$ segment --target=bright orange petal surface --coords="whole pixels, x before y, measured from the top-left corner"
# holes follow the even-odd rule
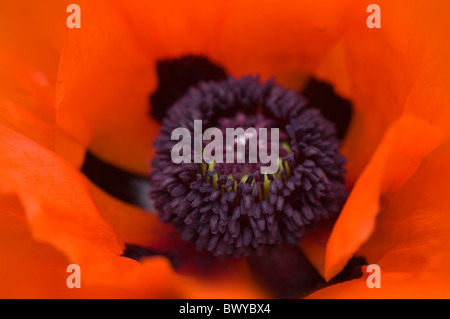
[[[114,283],[123,275],[125,270],[137,267],[138,263],[130,259],[118,256],[123,252],[121,245],[111,227],[102,219],[84,186],[86,182],[85,178],[66,161],[28,139],[2,126],[0,137],[1,156],[0,163],[3,178],[1,186],[2,192],[18,194],[20,201],[24,207],[33,238],[52,245],[65,254],[70,261],[79,265],[83,270],[83,278],[90,284],[99,284]]]
[[[114,255],[120,255],[121,247],[112,230],[101,218],[83,186],[83,178],[80,173],[73,168],[66,161],[20,135],[5,128],[1,128],[1,162],[0,166],[4,180],[2,184],[2,190],[17,193],[25,209],[32,233],[35,238],[53,245],[65,253],[72,260],[83,263],[83,260],[89,259],[98,260],[94,267],[115,269],[120,268],[122,261],[114,259]],[[84,246],[90,249],[79,249]]]
[[[331,233],[326,249],[324,275],[326,279],[330,279],[340,271],[358,248],[367,240],[375,229],[376,219],[380,209],[379,205],[381,197],[397,190],[414,174],[423,159],[442,143],[444,136],[442,131],[413,116],[403,116],[400,120],[396,121],[388,131],[382,140],[373,157],[357,181]]]
[[[69,30],[59,70],[57,108],[59,125],[102,159],[131,171],[142,174],[147,173],[152,155],[151,143],[158,132],[158,127],[149,117],[149,96],[157,87],[156,60],[177,57],[188,54],[200,54],[225,67],[232,75],[239,76],[247,73],[261,74],[263,78],[276,77],[278,81],[294,88],[299,88],[305,79],[305,74],[316,67],[320,60],[337,40],[347,24],[345,4],[331,1],[312,3],[308,1],[280,1],[275,7],[271,1],[246,2],[238,1],[225,2],[143,1],[132,2],[126,1],[87,1],[79,4],[83,9],[83,20],[81,29]]]
[[[448,181],[450,170],[448,166],[450,159],[450,144],[447,140],[445,145],[441,147],[425,159],[415,175],[394,194],[388,195],[383,202],[375,231],[369,240],[361,248],[359,252],[367,257],[370,262],[382,261],[386,270],[393,271],[408,270],[412,272],[420,271],[433,255],[450,251],[450,216],[448,212],[450,208]]]
[[[57,98],[57,123],[95,153],[98,157],[136,173],[144,174],[148,172],[152,155],[151,144],[159,130],[149,115],[148,99],[151,91],[156,88],[156,75],[151,64],[152,55],[148,56],[136,41],[126,19],[111,1],[87,1],[79,4],[83,9],[83,20],[81,29],[69,30],[62,60],[60,64]]]
[[[435,258],[431,264],[422,272],[418,274],[413,274],[409,272],[383,272],[381,267],[381,288],[368,288],[367,283],[367,273],[364,278],[343,282],[318,291],[308,296],[309,299],[340,299],[344,299],[348,298],[355,299],[372,299],[376,298],[381,299],[448,299],[450,295],[446,283],[450,282],[450,278],[447,272],[442,269],[442,264],[449,262],[447,256],[442,255]]]
[[[209,286],[209,281],[204,282],[176,274],[168,261],[163,257],[149,257],[142,263],[122,256],[124,241],[150,246],[166,244],[161,238],[166,228],[158,222],[156,215],[144,212],[111,198],[93,185],[64,159],[27,138],[5,127],[0,126],[0,170],[2,177],[0,192],[5,209],[0,215],[8,229],[0,239],[5,251],[4,256],[9,256],[12,260],[2,258],[5,275],[10,276],[8,283],[18,286],[13,292],[1,291],[6,296],[21,295],[27,284],[18,277],[24,266],[18,267],[13,257],[22,254],[29,255],[23,260],[41,267],[42,259],[47,258],[48,268],[42,278],[50,277],[48,289],[41,289],[38,283],[33,282],[28,294],[22,296],[51,296],[61,293],[60,297],[129,297],[133,298],[196,297],[232,297],[231,293],[240,290],[243,296],[255,298],[262,296],[251,282],[247,273],[241,269],[241,275],[231,272],[224,278],[219,278],[214,287]],[[82,272],[82,289],[67,293],[65,285],[67,276],[66,268],[69,263],[79,264]],[[19,242],[8,245],[9,240],[24,234],[26,238]],[[30,249],[36,249],[35,253],[29,254]],[[18,271],[12,271],[16,266]]]
[[[188,285],[181,285],[185,279],[174,274],[169,263],[161,258],[156,258],[146,261],[145,267],[136,266],[129,269],[129,273],[125,278],[106,284],[94,284],[84,277],[86,271],[90,266],[81,267],[81,289],[68,288],[66,283],[68,276],[72,274],[66,271],[69,264],[74,263],[52,245],[36,240],[30,231],[29,224],[22,205],[16,195],[1,193],[0,198],[2,205],[0,209],[0,236],[2,260],[0,264],[0,278],[2,282],[0,293],[1,298],[143,298],[168,296],[169,297],[178,296],[189,293],[192,288]],[[134,278],[137,274],[141,278],[138,284],[138,278]]]
[[[69,263],[67,259],[50,245],[36,242],[32,238],[25,217],[22,212],[22,207],[17,197],[11,194],[0,194],[1,207],[0,208],[0,253],[2,257],[0,264],[0,279],[2,283],[0,293],[0,298],[55,298],[62,295],[64,292],[69,293],[65,282],[67,277],[65,271],[66,268]]]
[[[173,246],[173,237],[178,237],[178,235],[170,225],[160,221],[157,213],[146,211],[116,199],[112,197],[96,186],[88,182],[87,187],[92,195],[93,202],[103,218],[113,229],[116,235],[122,243],[126,243],[138,245],[162,252],[170,250]]]
[[[415,1],[408,3],[398,0],[376,1],[381,10],[381,29],[369,29],[366,24],[366,20],[370,14],[366,12],[367,6],[373,2],[363,0],[353,4],[351,21],[347,30],[314,72],[318,77],[332,82],[337,90],[353,102],[353,119],[342,149],[348,160],[348,183],[352,185],[367,163],[388,126],[404,112],[409,112],[435,125],[446,127],[450,118],[448,85],[450,81],[450,45],[443,40],[450,30],[450,24],[446,14],[450,8],[450,2],[443,0],[430,2],[425,0]]]
[[[368,241],[356,253],[365,257],[369,264],[376,263],[381,267],[381,289],[368,289],[366,283],[366,277],[326,288],[310,297],[345,298],[449,298],[448,284],[450,280],[448,273],[448,267],[450,252],[450,217],[448,213],[450,209],[448,181],[450,177],[450,170],[448,166],[450,159],[450,142],[447,141],[444,145],[436,150],[422,162],[416,173],[394,193],[388,194],[383,201],[374,232]]]
[[[0,5],[0,123],[27,136],[63,156],[75,166],[80,167],[82,163],[85,149],[55,126],[55,111],[54,106],[56,77],[60,55],[62,50],[67,17],[66,8],[69,1],[35,1],[20,2],[5,0]]]
[[[342,148],[348,160],[347,184],[350,188],[357,181],[347,204],[333,232],[327,252],[327,279],[336,273],[363,242],[368,239],[375,226],[375,218],[379,210],[380,197],[396,190],[412,175],[422,159],[441,143],[443,135],[448,133],[450,95],[447,88],[450,78],[450,46],[442,40],[450,28],[445,12],[449,5],[447,1],[416,1],[407,5],[400,1],[380,1],[382,28],[378,29],[368,29],[365,22],[368,16],[366,9],[371,2],[359,2],[353,6],[351,20],[342,37],[328,53],[314,72],[318,77],[332,82],[339,93],[352,100],[354,108],[351,126]],[[324,271],[324,245],[320,246],[321,254],[317,248],[317,240],[325,240],[327,233],[309,234],[303,244],[303,248],[320,271]],[[414,116],[422,125],[405,125],[405,117]],[[405,133],[393,132],[401,127]],[[426,127],[422,136],[419,128]],[[400,165],[396,161],[406,161]]]
[[[0,96],[7,96],[15,102],[24,102],[30,96],[40,103],[35,103],[30,110],[42,119],[49,122],[54,121],[54,114],[53,103],[54,99],[53,90],[56,78],[58,63],[63,44],[66,19],[67,15],[66,10],[69,1],[33,0],[24,2],[18,1],[4,0],[0,5]]]

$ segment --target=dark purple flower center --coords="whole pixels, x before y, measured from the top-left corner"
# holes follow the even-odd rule
[[[221,131],[224,137],[227,133],[227,129],[241,128],[247,135],[234,137],[232,148],[236,151],[232,161],[227,161],[227,153],[231,145],[228,147],[224,138],[221,147],[215,147],[215,151],[222,154],[222,163],[212,163],[207,166],[208,174],[212,173],[220,179],[213,181],[217,183],[236,181],[237,182],[244,182],[260,189],[260,194],[263,193],[263,184],[265,180],[267,185],[269,182],[267,175],[260,175],[261,168],[268,165],[262,165],[261,161],[252,162],[250,149],[254,145],[256,150],[255,155],[257,155],[257,150],[258,146],[263,147],[265,155],[272,154],[271,134],[266,133],[264,137],[259,134],[259,129],[263,128],[270,132],[271,128],[276,128],[276,121],[267,117],[263,114],[248,115],[240,111],[233,117],[223,117],[218,119],[216,125]],[[280,133],[276,144],[278,148],[277,153],[279,155],[276,159],[278,166],[282,165],[277,176],[287,173],[284,170],[289,168],[287,161],[291,158],[288,156],[283,159],[290,151],[287,135],[283,132]],[[240,147],[244,150],[242,158],[240,160],[237,151]],[[225,182],[225,174],[228,178]],[[261,141],[261,145],[257,144]]]
[[[305,99],[294,91],[286,89],[270,81],[262,83],[258,78],[249,76],[239,79],[230,78],[226,80],[203,82],[192,88],[169,109],[162,123],[161,135],[155,140],[157,155],[152,162],[151,185],[151,196],[162,220],[171,224],[178,230],[184,240],[195,242],[198,250],[208,250],[216,256],[247,256],[262,252],[264,247],[285,244],[297,245],[300,237],[315,226],[320,221],[337,215],[345,198],[343,158],[338,151],[339,143],[334,125],[323,117],[319,110],[310,107]],[[180,127],[188,129],[193,137],[194,120],[201,120],[203,129],[215,127],[223,131],[229,128],[279,128],[279,170],[273,174],[260,174],[261,163],[205,163],[174,163],[171,156],[172,149],[179,141],[171,139],[173,130]],[[210,143],[203,140],[203,147]]]

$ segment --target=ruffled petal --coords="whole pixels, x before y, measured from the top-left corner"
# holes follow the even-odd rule
[[[60,129],[57,126],[42,119],[33,111],[22,103],[20,105],[10,100],[4,100],[0,99],[0,124],[13,130],[29,138],[43,146],[57,153],[62,156],[71,163],[74,167],[81,167],[84,160],[86,149],[76,141]],[[37,101],[30,101],[29,104],[33,104]]]
[[[112,230],[101,218],[83,186],[83,179],[82,175],[61,158],[41,147],[37,144],[12,131],[2,127],[0,131],[1,152],[2,190],[16,193],[24,207],[34,238],[51,244],[67,254],[68,258],[77,262],[89,259],[98,260],[94,267],[118,268],[122,262],[118,260],[114,261],[114,256],[121,254],[121,246]]]
[[[384,269],[390,271],[409,271],[413,273],[419,272],[429,263],[432,256],[450,252],[450,217],[448,213],[450,206],[448,199],[450,192],[447,186],[450,175],[448,164],[450,159],[450,145],[448,141],[442,146],[425,159],[416,173],[394,194],[389,194],[382,204],[381,211],[377,220],[377,226],[369,241],[362,246],[358,252],[367,256],[369,262],[383,261]]]
[[[382,197],[398,190],[416,171],[424,158],[428,155],[443,142],[445,135],[441,130],[414,116],[405,115],[393,124],[386,134],[377,148],[371,160],[357,181],[334,227],[327,244],[325,258],[324,275],[326,279],[330,279],[341,270],[359,247],[368,239],[375,229],[376,219],[380,209],[380,201]]]
[[[314,72],[317,77],[332,82],[339,93],[352,100],[354,106],[352,123],[342,148],[348,160],[347,182],[349,189],[356,184],[332,234],[327,252],[327,279],[336,273],[364,241],[368,239],[375,226],[375,218],[379,210],[380,197],[397,190],[414,172],[414,167],[442,142],[443,137],[448,131],[450,94],[446,88],[450,80],[450,48],[441,41],[450,28],[445,12],[449,4],[444,1],[433,2],[417,1],[406,6],[400,1],[380,1],[382,28],[378,29],[368,29],[365,22],[369,15],[366,11],[367,3],[354,4],[352,15],[354,19],[345,33],[328,53]],[[326,238],[327,234],[322,232],[321,237],[312,233],[304,244],[304,249],[316,263],[319,270],[324,271],[324,256],[311,248],[316,239]],[[425,128],[424,135],[413,133],[414,127],[407,128],[405,119],[410,116],[423,123],[418,125]],[[405,165],[390,164],[392,160],[396,161],[404,157]],[[338,264],[337,268],[330,270]]]
[[[408,272],[384,272],[382,267],[380,274],[380,288],[368,288],[367,281],[369,273],[362,278],[348,281],[331,286],[318,291],[308,296],[309,299],[348,299],[414,299],[448,299],[450,295],[448,291],[447,284],[450,280],[448,273],[441,265],[449,263],[448,255],[444,255],[436,256],[420,274]]]
[[[102,217],[112,228],[118,239],[123,243],[138,245],[160,252],[168,252],[177,245],[179,235],[169,224],[160,222],[158,214],[144,210],[123,202],[112,197],[92,183],[88,182],[86,186],[92,196],[92,200]]]
[[[169,261],[163,257],[148,257],[141,263],[122,256],[124,242],[130,242],[157,249],[170,249],[174,243],[164,239],[168,226],[160,223],[156,215],[133,207],[112,198],[92,184],[66,161],[62,158],[25,137],[0,125],[0,168],[2,179],[0,189],[6,213],[0,211],[0,219],[5,219],[5,226],[8,230],[3,232],[1,238],[4,255],[12,258],[5,261],[4,268],[10,272],[10,285],[16,285],[14,292],[1,290],[5,296],[23,296],[24,282],[17,277],[23,266],[18,268],[13,256],[29,255],[23,259],[38,267],[45,259],[49,267],[41,278],[50,280],[47,289],[41,289],[38,282],[30,288],[28,296],[56,296],[60,297],[129,298],[183,298],[230,297],[238,290],[249,298],[259,298],[263,294],[252,281],[248,271],[237,264],[221,277],[210,280],[192,279],[176,274]],[[68,275],[65,271],[69,263],[80,265],[82,290],[69,290],[65,284]],[[8,245],[9,240],[27,233],[25,246],[22,241]],[[215,287],[210,286],[211,280],[215,281]],[[37,250],[30,254],[32,248]],[[12,271],[17,266],[17,272]]]
[[[36,0],[21,2],[6,0],[1,3],[0,18],[0,41],[1,45],[0,56],[0,96],[7,97],[20,104],[25,101],[29,101],[30,97],[39,102],[32,105],[26,103],[34,114],[49,122],[54,121],[54,110],[53,106],[54,96],[54,87],[60,54],[62,50],[67,17],[66,8],[70,2],[65,0],[56,2],[49,0],[40,1]]]
[[[75,166],[80,168],[84,156],[85,148],[56,127],[54,103],[55,87],[59,59],[62,51],[67,14],[66,9],[69,1],[37,1],[33,0],[26,3],[6,0],[2,2],[0,13],[0,41],[2,49],[0,51],[0,123],[28,137],[63,156]]]
[[[377,2],[380,8],[381,18],[381,29],[369,29],[366,25],[366,20],[370,14],[365,11],[369,3],[363,2],[353,3],[352,20],[347,30],[314,72],[317,77],[332,82],[336,90],[353,102],[353,119],[342,149],[348,160],[348,169],[347,180],[349,185],[353,184],[366,165],[389,125],[405,112],[414,114],[432,124],[447,128],[450,119],[448,85],[450,81],[450,48],[443,40],[450,30],[450,24],[446,14],[450,8],[450,3],[444,0],[430,2],[421,0],[406,4],[401,1],[382,0]]]
[[[357,251],[358,255],[364,256],[369,264],[375,263],[379,265],[381,270],[381,289],[368,289],[366,283],[367,274],[363,278],[329,287],[312,295],[311,297],[342,298],[446,298],[450,296],[447,285],[450,280],[447,267],[450,254],[450,217],[448,213],[450,209],[448,181],[450,177],[450,170],[448,166],[450,159],[450,143],[448,140],[444,145],[432,152],[421,164],[414,175],[394,193],[388,193],[382,203],[376,223],[376,227],[370,239]]]
[[[2,205],[0,209],[0,251],[2,258],[0,265],[0,274],[2,281],[0,292],[1,298],[141,298],[153,298],[185,296],[200,293],[195,288],[195,283],[188,280],[174,273],[169,262],[163,258],[153,258],[146,261],[144,268],[136,263],[135,267],[130,267],[124,278],[114,278],[115,280],[108,283],[93,283],[84,277],[87,267],[80,268],[81,289],[68,289],[67,280],[71,272],[67,272],[67,267],[72,263],[61,250],[57,249],[52,245],[35,239],[31,232],[24,208],[18,197],[14,194],[1,192],[0,197]],[[135,277],[138,272],[140,281]],[[101,272],[97,276],[103,276]]]
[[[153,55],[147,56],[136,41],[127,21],[111,1],[87,1],[79,3],[83,13],[82,28],[68,31],[66,43],[59,69],[57,95],[57,123],[64,129],[92,151],[97,157],[135,173],[147,174],[152,154],[151,144],[158,131],[158,126],[150,119],[148,103],[150,92],[156,88],[156,80],[151,63]]]
[[[22,207],[16,195],[3,193],[0,196],[0,200],[2,204],[0,208],[0,253],[2,257],[2,261],[0,264],[0,275],[2,283],[0,293],[0,298],[55,298],[69,292],[65,283],[66,281],[65,270],[69,262],[64,256],[50,245],[34,241],[30,233]]]
[[[1,149],[0,168],[2,175],[1,192],[17,194],[24,209],[34,239],[51,245],[63,253],[70,261],[79,265],[83,270],[83,277],[87,282],[100,284],[113,283],[125,273],[127,269],[136,267],[137,263],[131,259],[120,257],[123,247],[113,230],[103,219],[91,199],[92,194],[87,191],[85,187],[87,180],[65,160],[28,139],[4,127],[0,127],[0,145]]]
[[[103,160],[133,172],[143,174],[147,173],[153,152],[150,146],[158,131],[158,126],[149,116],[149,96],[157,89],[156,62],[161,59],[174,58],[189,54],[203,55],[222,66],[231,74],[238,76],[249,73],[261,74],[262,78],[276,77],[279,82],[296,89],[305,81],[305,74],[315,68],[345,28],[347,23],[345,4],[328,1],[317,3],[306,1],[281,1],[275,6],[269,1],[248,2],[236,1],[186,3],[182,1],[165,2],[161,1],[116,1],[88,1],[79,3],[83,10],[83,24],[81,29],[68,31],[66,44],[60,66],[58,80],[57,121],[60,126]]]

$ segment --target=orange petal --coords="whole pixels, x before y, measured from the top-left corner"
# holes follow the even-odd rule
[[[377,226],[373,234],[367,242],[356,253],[365,257],[369,264],[376,263],[381,267],[381,289],[368,289],[366,283],[366,277],[326,288],[312,295],[312,298],[423,298],[446,298],[450,296],[447,286],[450,281],[448,270],[450,251],[450,217],[448,213],[450,209],[448,182],[450,175],[448,164],[450,160],[450,141],[433,152],[424,160],[414,175],[397,191],[387,196],[383,201],[380,213],[377,219]]]
[[[331,233],[326,249],[324,275],[326,279],[330,279],[342,269],[355,252],[370,236],[374,230],[379,209],[380,197],[394,191],[398,190],[415,172],[424,158],[442,143],[444,136],[442,131],[413,116],[405,115],[395,122],[387,132],[375,152],[373,157],[357,181]]]
[[[147,260],[143,267],[137,265],[129,270],[124,278],[116,278],[107,285],[101,284],[94,284],[84,278],[86,266],[81,267],[81,288],[68,288],[66,283],[69,275],[67,268],[72,262],[68,260],[66,256],[49,244],[36,241],[31,234],[23,209],[17,196],[0,194],[2,205],[0,215],[0,244],[0,251],[2,258],[0,265],[0,271],[2,282],[0,289],[0,297],[5,298],[140,298],[152,298],[188,296],[201,293],[199,284],[175,274],[169,262],[163,258],[155,258]]]
[[[12,194],[3,202],[20,212],[15,214],[29,225],[29,229],[22,224],[22,231],[30,233],[28,241],[30,247],[39,248],[35,253],[31,254],[19,247],[22,243],[3,245],[8,252],[5,256],[13,257],[23,253],[29,255],[30,265],[35,261],[40,265],[41,254],[51,266],[43,278],[50,277],[48,290],[53,289],[53,282],[58,288],[54,292],[63,293],[58,297],[129,297],[134,298],[195,297],[232,296],[238,289],[245,296],[255,298],[261,296],[259,291],[253,284],[247,271],[241,268],[231,269],[226,278],[218,278],[216,287],[211,287],[209,281],[188,278],[175,273],[167,259],[160,257],[146,258],[142,264],[121,255],[124,241],[148,245],[166,245],[165,241],[159,238],[163,234],[164,228],[153,214],[147,213],[111,198],[93,185],[67,162],[62,158],[23,136],[0,125],[0,168],[2,179],[0,186],[0,193]],[[66,268],[69,262],[77,264],[81,267],[82,289],[66,294]],[[15,274],[11,271],[11,285],[17,283],[17,296],[29,296],[23,293],[24,286]],[[30,296],[46,295],[46,291],[36,286],[35,291],[30,290]],[[0,240],[6,244],[11,237],[11,231],[5,231]],[[0,218],[6,218],[5,225],[9,227],[8,214],[0,214]],[[13,268],[17,264],[8,262],[5,269]],[[18,267],[19,272],[24,267]],[[7,290],[4,295],[9,296]]]
[[[65,269],[69,263],[65,257],[50,245],[36,242],[32,238],[25,217],[22,212],[21,204],[16,196],[9,194],[0,194],[0,200],[2,204],[0,208],[0,253],[2,257],[2,261],[0,264],[0,275],[2,284],[0,288],[0,298],[56,298],[62,296],[66,293],[66,297],[70,292],[66,285],[66,280]]]
[[[53,124],[49,123],[41,118],[23,104],[19,105],[11,101],[0,99],[0,125],[3,125],[29,138],[45,147],[54,151],[70,162],[76,167],[81,167],[84,160],[85,152],[85,148],[75,141]],[[33,104],[37,101],[30,101],[29,104]]]
[[[383,201],[381,212],[377,221],[377,226],[371,238],[361,248],[358,253],[363,254],[371,262],[382,261],[385,269],[391,271],[412,271],[417,272],[429,262],[430,257],[436,254],[450,251],[450,217],[448,213],[450,208],[448,184],[448,178],[450,178],[450,170],[448,166],[450,158],[450,144],[448,140],[445,145],[434,152],[424,160],[417,172],[396,193],[389,196]]]
[[[114,232],[121,242],[143,246],[161,252],[166,252],[173,248],[177,241],[178,235],[175,231],[169,224],[160,222],[158,214],[144,210],[123,202],[112,197],[92,183],[88,182],[86,186],[91,194],[93,202],[103,218],[112,228]]]
[[[84,154],[84,148],[55,127],[54,95],[57,70],[60,55],[62,50],[65,26],[67,14],[65,9],[69,2],[64,0],[57,3],[48,0],[40,1],[33,0],[26,3],[6,0],[2,2],[2,8],[0,12],[0,42],[2,47],[0,55],[0,123],[19,132],[62,155],[77,167],[81,166]]]
[[[450,96],[446,87],[450,81],[449,70],[450,47],[442,42],[442,35],[450,30],[450,25],[444,13],[449,4],[444,1],[430,3],[426,1],[416,1],[406,6],[399,1],[377,1],[381,8],[382,29],[368,29],[364,23],[369,14],[364,10],[369,3],[361,3],[354,6],[354,18],[362,23],[352,23],[347,32],[325,58],[316,72],[317,77],[331,81],[339,92],[353,101],[354,109],[352,123],[342,149],[348,160],[347,182],[350,187],[362,172],[367,175],[368,167],[364,168],[373,153],[376,157],[390,133],[385,133],[386,129],[403,114],[411,114],[444,131],[448,131]],[[393,174],[391,180],[381,181],[390,175],[379,166],[380,175],[366,180],[365,196],[361,190],[358,202],[368,209],[361,211],[355,221],[365,219],[370,220],[378,212],[378,198],[380,193],[393,190],[411,175],[409,174],[396,181],[399,175]],[[340,256],[349,255],[367,238],[373,226],[373,222],[365,225],[366,230],[352,230],[356,225],[347,224],[347,231],[343,240],[349,242],[356,237],[363,235],[347,249],[347,253],[335,253]],[[430,139],[429,148],[418,160],[439,144],[436,140]],[[347,258],[340,260],[338,267],[330,273],[335,273]],[[369,163],[373,170],[375,158]],[[363,187],[360,177],[358,190]],[[355,232],[360,235],[348,235],[349,232]],[[364,197],[368,205],[363,205]],[[368,212],[371,217],[364,216]],[[334,259],[329,264],[336,263]],[[329,254],[333,254],[331,247]],[[391,182],[395,184],[387,186]]]
[[[144,174],[148,172],[152,155],[151,144],[158,130],[149,115],[148,99],[151,91],[156,88],[156,80],[151,63],[152,55],[147,56],[136,42],[124,16],[109,2],[97,2],[88,1],[79,3],[83,11],[82,29],[72,29],[67,32],[67,39],[59,69],[57,95],[57,121],[60,126],[86,146],[101,159],[120,166],[133,172]]]
[[[288,1],[278,1],[275,7],[271,1],[246,2],[238,1],[198,1],[194,4],[181,1],[163,2],[140,2],[136,3],[122,2],[122,9],[127,14],[138,41],[148,53],[159,51],[159,58],[180,56],[187,54],[199,54],[206,55],[216,62],[222,65],[233,75],[240,76],[247,74],[261,74],[263,78],[276,77],[278,81],[296,89],[308,70],[312,70],[324,54],[342,33],[348,22],[346,18],[348,2],[321,1],[320,3],[312,3],[308,1]]]
[[[381,29],[369,29],[366,24],[366,20],[370,14],[365,11],[370,2],[353,3],[352,16],[353,21],[344,35],[315,71],[316,76],[332,82],[338,91],[352,100],[354,109],[352,123],[342,149],[348,160],[348,180],[350,186],[364,168],[388,126],[404,112],[410,112],[431,123],[446,127],[450,117],[448,108],[449,96],[447,87],[450,80],[450,46],[443,39],[450,30],[450,24],[446,14],[450,6],[449,1],[442,0],[433,2],[421,0],[406,4],[401,1],[381,0],[377,2],[381,10]]]
[[[25,209],[27,218],[30,224],[32,234],[35,239],[51,244],[66,255],[73,262],[85,267],[84,276],[87,280],[100,281],[118,277],[123,269],[130,267],[134,260],[118,257],[122,253],[122,248],[113,231],[101,217],[91,200],[90,195],[83,186],[84,177],[66,161],[22,136],[1,126],[0,133],[0,142],[1,152],[0,167],[3,179],[0,188],[4,191],[17,193]],[[99,277],[100,273],[105,274]]]
[[[449,272],[442,269],[442,265],[448,263],[448,257],[441,255],[434,260],[424,271],[419,274],[414,274],[406,272],[384,272],[381,267],[380,288],[368,288],[367,283],[367,275],[362,278],[348,281],[327,287],[312,294],[307,297],[309,299],[336,299],[338,298],[363,299],[438,299],[443,298],[448,299],[450,296],[447,285],[450,281]]]
[[[153,1],[125,2],[87,1],[80,4],[83,9],[83,24],[81,30],[68,30],[66,43],[60,66],[58,80],[59,85],[57,102],[58,124],[99,157],[108,162],[122,167],[136,173],[144,174],[148,172],[150,160],[153,154],[150,146],[158,131],[157,125],[148,117],[148,97],[157,87],[156,71],[156,61],[165,58],[177,57],[187,54],[200,54],[225,67],[231,74],[238,76],[248,73],[259,73],[264,78],[275,76],[278,81],[296,89],[304,82],[306,73],[315,67],[345,29],[347,23],[345,5],[331,1],[312,3],[308,1],[280,1],[275,7],[271,1],[245,2],[240,1],[214,2],[203,1],[194,3]]]
[[[70,2],[65,0],[56,2],[49,0],[40,1],[36,0],[21,2],[4,0],[0,12],[0,41],[1,45],[0,56],[0,96],[7,96],[15,102],[22,102],[31,96],[40,102],[38,107],[34,107],[31,111],[36,115],[49,122],[54,121],[53,96],[59,57],[62,49],[67,16],[66,7]]]
[[[19,199],[14,195],[1,193],[0,197],[2,205],[0,209],[0,251],[2,258],[0,265],[0,271],[2,282],[0,289],[0,297],[5,298],[129,298],[171,297],[189,295],[194,286],[181,276],[175,275],[168,261],[161,258],[155,258],[147,260],[144,267],[137,266],[130,269],[124,278],[118,278],[107,285],[99,284],[94,284],[85,279],[85,267],[81,268],[81,289],[69,289],[66,284],[68,276],[72,273],[66,271],[68,266],[71,262],[66,256],[49,244],[37,241],[33,237],[28,226],[28,222]]]

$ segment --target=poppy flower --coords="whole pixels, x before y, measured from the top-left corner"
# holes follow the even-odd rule
[[[41,1],[24,4],[6,0],[2,5],[0,24],[1,51],[0,126],[1,214],[1,297],[103,297],[160,298],[309,296],[313,298],[366,297],[448,297],[446,266],[448,252],[447,181],[450,146],[448,139],[449,65],[450,48],[443,40],[450,27],[444,15],[449,6],[443,1],[404,4],[399,1],[377,1],[381,10],[381,29],[369,29],[366,24],[368,3],[322,1],[315,3],[304,1],[213,2],[79,1],[81,28],[68,29],[66,25],[68,2]],[[280,147],[283,172],[265,181],[247,167],[178,166],[166,161],[169,131],[194,115],[216,124],[285,128],[282,137],[291,147]],[[337,135],[331,121],[346,111],[333,104],[331,115],[312,108],[298,93],[307,92],[313,78],[330,83],[338,94],[352,102],[352,116],[348,131]],[[121,192],[130,192],[134,200],[145,184],[131,184],[119,174],[141,181],[150,173],[151,199],[138,207],[124,201]],[[379,264],[381,271],[381,289],[369,289],[363,272],[367,264]],[[67,266],[76,263],[81,268],[81,289],[67,288]],[[106,180],[89,162],[107,163]],[[243,200],[234,206],[236,191]],[[245,170],[248,182],[241,180]]]

